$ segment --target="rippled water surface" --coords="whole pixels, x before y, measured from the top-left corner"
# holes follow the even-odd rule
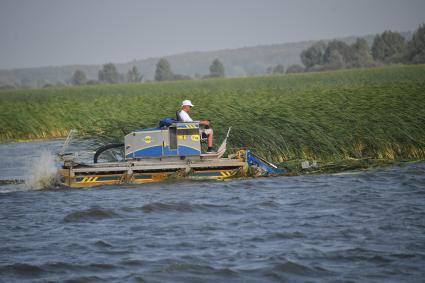
[[[137,186],[103,187],[93,189],[75,190],[68,189],[30,190],[24,184],[0,186],[0,282],[280,282],[425,282],[425,162],[406,165],[383,168],[378,170],[336,175],[264,178],[221,182],[191,182],[163,183]],[[58,141],[38,143],[0,145],[0,179],[22,178],[31,158],[36,158],[40,147],[58,151],[61,145]]]

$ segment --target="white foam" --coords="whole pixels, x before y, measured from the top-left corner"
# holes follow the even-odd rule
[[[58,178],[58,170],[56,166],[55,160],[55,156],[51,152],[43,149],[40,153],[40,157],[35,159],[31,160],[27,167],[27,171],[25,179],[25,185],[31,189],[41,189],[51,187],[55,184]]]

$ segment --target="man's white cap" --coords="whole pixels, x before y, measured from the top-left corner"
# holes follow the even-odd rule
[[[190,100],[185,100],[182,102],[182,106],[189,106],[194,107],[194,106],[191,102]]]

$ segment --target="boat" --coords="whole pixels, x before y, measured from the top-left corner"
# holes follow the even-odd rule
[[[131,132],[124,136],[124,144],[111,144],[103,146],[96,150],[92,163],[78,161],[78,154],[70,152],[66,153],[65,149],[68,145],[72,135],[70,134],[64,143],[64,147],[59,156],[63,163],[59,171],[61,185],[73,188],[84,188],[98,186],[128,184],[142,184],[182,178],[201,180],[222,180],[237,178],[280,175],[285,173],[286,171],[263,159],[248,149],[238,149],[224,157],[227,150],[227,140],[231,130],[231,126],[217,151],[212,153],[202,153],[202,145],[205,141],[198,121],[189,122],[167,121],[162,120],[159,127],[137,130]],[[123,148],[124,156],[123,160],[108,162],[99,162],[103,153],[114,148]]]

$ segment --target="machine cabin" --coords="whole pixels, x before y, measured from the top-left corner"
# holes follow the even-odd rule
[[[135,159],[154,158],[179,157],[183,158],[187,156],[196,157],[196,156],[201,157],[201,137],[199,125],[199,122],[176,122],[167,127],[145,129],[132,132],[125,136],[125,156],[127,160]]]

